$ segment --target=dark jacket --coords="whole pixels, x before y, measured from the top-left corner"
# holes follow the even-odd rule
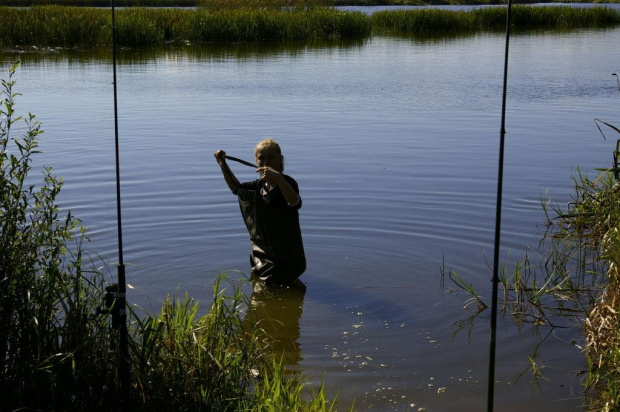
[[[297,278],[306,270],[306,262],[299,222],[299,215],[298,211],[302,205],[301,196],[298,204],[289,207],[279,187],[274,187],[267,193],[261,193],[262,183],[259,179],[251,182],[241,183],[233,192],[238,196],[241,212],[250,235],[251,245],[251,256],[252,274],[269,283],[283,283]],[[298,184],[291,176],[282,175],[299,195]]]

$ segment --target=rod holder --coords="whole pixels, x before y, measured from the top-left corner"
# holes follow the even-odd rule
[[[125,302],[126,298],[125,293],[119,292],[119,286],[117,283],[113,283],[105,288],[104,302],[104,306],[97,309],[97,315],[108,315],[112,316],[112,329],[120,329],[123,323],[126,314],[125,307]]]

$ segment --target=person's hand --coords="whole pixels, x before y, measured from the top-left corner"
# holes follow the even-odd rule
[[[264,166],[266,167],[260,167],[256,169],[256,173],[260,173],[262,181],[274,185],[278,183],[282,176],[281,173],[270,167]]]
[[[214,153],[214,156],[219,164],[221,164],[225,162],[226,151],[220,149]]]

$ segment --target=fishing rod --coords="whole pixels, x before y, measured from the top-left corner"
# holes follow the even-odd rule
[[[511,18],[511,10],[512,0],[508,0],[506,18],[506,31],[503,85],[502,105],[500,135],[500,142],[498,170],[497,197],[495,231],[494,259],[493,268],[492,293],[492,301],[489,358],[487,409],[488,412],[493,412],[495,374],[496,336],[497,323],[499,270],[499,257],[501,226],[502,193],[503,187],[503,170],[505,138],[506,99],[507,93],[508,64]]]
[[[118,272],[118,281],[116,297],[113,309],[113,328],[119,329],[119,348],[120,352],[119,361],[119,374],[121,390],[121,404],[123,408],[127,405],[130,381],[127,320],[126,305],[126,284],[125,267],[123,257],[121,202],[120,177],[120,166],[118,122],[117,85],[116,60],[116,41],[115,18],[115,0],[111,0],[112,34],[112,55],[114,102],[115,157],[116,165],[116,187],[117,209],[118,255],[119,253]]]
[[[237,162],[250,167],[257,168],[259,167],[254,164],[249,162],[232,156],[227,155],[223,156],[227,159]]]

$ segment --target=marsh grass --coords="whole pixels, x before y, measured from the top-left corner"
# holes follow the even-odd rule
[[[249,303],[241,290],[241,283],[230,282],[224,277],[219,277],[214,286],[214,300],[206,313],[201,314],[200,305],[186,294],[184,299],[167,297],[158,316],[133,317],[133,336],[131,350],[136,393],[133,399],[140,410],[161,410],[161,405],[166,405],[166,410],[214,410],[221,411],[272,410],[319,411],[332,410],[336,405],[335,401],[326,398],[324,385],[313,386],[297,373],[289,374],[281,360],[281,354],[270,351],[269,346],[263,339],[260,330],[244,322],[243,312]]]
[[[111,0],[0,0],[0,6],[21,7],[43,6],[54,5],[59,6],[82,7],[102,7],[109,8],[111,4]],[[196,7],[198,0],[115,0],[115,7]]]
[[[436,9],[402,10],[377,12],[372,15],[373,27],[377,33],[404,35],[419,34],[433,32],[460,32],[493,31],[505,30],[506,24],[506,11],[504,7],[488,7],[465,11],[455,11]],[[564,29],[606,27],[620,24],[620,12],[614,9],[604,7],[582,8],[567,6],[541,7],[518,5],[512,8],[512,26],[514,31],[537,29]]]
[[[297,10],[308,10],[318,8],[322,8],[329,9],[333,8],[333,3],[327,0],[198,0],[197,6],[212,11],[231,10],[235,9],[258,10],[282,10],[286,11]]]
[[[465,11],[429,9],[390,11],[377,12],[369,16],[360,12],[342,11],[325,5],[321,0],[296,1],[276,0],[261,1],[255,0],[204,0],[201,7],[193,10],[178,8],[145,8],[135,7],[120,9],[116,11],[117,41],[121,47],[139,47],[170,44],[200,44],[218,42],[295,41],[302,42],[368,39],[372,33],[411,36],[450,35],[480,31],[504,30],[505,26],[505,9],[498,6]],[[29,8],[0,7],[0,48],[7,49],[30,46],[44,47],[85,48],[111,45],[111,17],[108,9],[53,6],[36,6]],[[513,25],[516,30],[592,28],[620,25],[620,11],[604,7],[584,8],[566,6],[548,7],[514,6]]]
[[[170,44],[251,41],[307,41],[333,39],[365,38],[371,34],[370,21],[361,13],[340,11],[329,8],[312,8],[303,9],[297,8],[288,10],[272,9],[230,8],[214,11],[204,8],[194,10],[176,9],[129,8],[116,11],[117,45],[131,47]],[[109,10],[90,8],[73,8],[58,6],[40,6],[27,9],[0,7],[0,48],[10,48],[22,46],[79,47],[109,46],[111,42],[111,18]]]
[[[18,95],[14,90],[16,65],[11,68],[8,81],[2,81],[0,116],[0,351],[0,382],[3,410],[46,407],[59,410],[78,409],[88,406],[104,408],[115,395],[114,369],[110,367],[112,347],[106,318],[93,316],[100,302],[103,279],[96,271],[85,270],[89,261],[81,248],[86,234],[79,221],[69,213],[62,215],[55,202],[63,182],[54,176],[50,168],[44,168],[42,184],[34,185],[28,177],[33,156],[38,152],[38,141],[42,126],[32,114],[24,118],[15,115],[15,103]],[[25,130],[23,136],[13,137],[16,129]]]
[[[574,192],[571,200],[566,206],[552,205],[544,198],[542,202],[547,219],[546,224],[547,229],[538,248],[539,252],[518,262],[512,272],[507,271],[505,266],[501,269],[500,286],[504,290],[499,301],[503,316],[512,316],[518,325],[546,326],[551,328],[583,325],[585,334],[585,349],[588,365],[588,375],[584,381],[585,389],[595,389],[595,397],[586,397],[590,411],[617,411],[620,403],[620,184],[614,177],[615,167],[605,169],[595,180],[577,171],[573,178]],[[480,298],[473,286],[459,277],[451,276],[452,282],[472,296],[465,304]],[[530,366],[533,378],[539,378],[542,365],[536,364],[532,357]],[[461,322],[466,326],[472,324],[473,320],[469,318],[469,323]]]
[[[503,314],[512,316],[518,324],[544,325],[553,327],[574,325],[581,322],[598,296],[602,293],[606,282],[607,260],[600,253],[601,240],[620,217],[620,189],[610,173],[605,173],[593,181],[578,170],[573,179],[575,192],[566,209],[559,205],[551,205],[548,199],[541,200],[546,217],[546,230],[537,248],[526,251],[524,258],[516,263],[511,270],[506,263],[499,268],[500,308]],[[466,292],[471,297],[465,304],[477,300],[479,309],[486,307],[474,285],[467,282],[455,273],[450,273],[450,279],[453,284]]]

